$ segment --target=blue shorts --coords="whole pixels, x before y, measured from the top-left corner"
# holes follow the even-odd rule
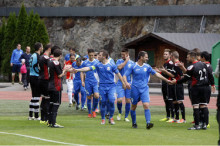
[[[138,88],[134,86],[131,86],[131,101],[133,105],[138,105],[136,104],[140,101],[142,101],[142,103],[150,102],[149,91],[149,87],[147,86],[143,88]]]
[[[20,73],[21,64],[13,64],[12,69],[12,73]]]
[[[95,93],[99,93],[98,88],[98,87],[97,83],[93,83],[85,82],[86,95],[89,96],[90,96]]]
[[[115,102],[116,96],[116,88],[115,84],[111,84],[104,86],[105,87],[101,86],[99,87],[100,99],[101,102],[107,102],[107,101],[111,102]]]
[[[74,86],[73,91],[74,95],[76,93],[82,92],[85,92],[85,89],[82,85],[81,81],[75,81],[73,82]]]
[[[118,85],[116,86],[117,98],[124,98],[122,97],[129,98],[130,100],[131,96],[131,90],[128,89],[124,90],[122,86],[123,85]]]

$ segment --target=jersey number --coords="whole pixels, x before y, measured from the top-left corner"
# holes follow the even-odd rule
[[[200,80],[204,80],[206,78],[206,69],[203,69],[203,71],[202,70],[199,70]],[[203,72],[204,71],[204,72]]]

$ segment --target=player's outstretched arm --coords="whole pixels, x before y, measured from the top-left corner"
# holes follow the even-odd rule
[[[171,82],[169,80],[160,74],[161,73],[156,72],[154,75],[164,81],[168,83]]]

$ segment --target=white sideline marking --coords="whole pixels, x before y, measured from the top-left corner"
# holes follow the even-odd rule
[[[24,137],[35,139],[43,141],[55,143],[67,145],[68,145],[83,146],[84,146],[84,145],[69,143],[62,142],[51,140],[49,140],[37,137],[25,135],[13,133],[4,132],[0,132],[0,134],[4,134],[13,135]]]

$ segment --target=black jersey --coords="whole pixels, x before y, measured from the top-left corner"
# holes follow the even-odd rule
[[[62,83],[61,78],[57,77],[62,74],[62,71],[61,66],[59,62],[59,61],[54,60],[50,60],[48,65],[49,67],[49,73],[50,77],[49,78],[49,85],[48,90],[51,91],[61,91],[62,89]]]
[[[208,85],[208,74],[207,67],[204,63],[196,61],[197,62],[193,62],[193,64],[188,67],[187,70],[186,74],[183,76],[185,77],[179,80],[177,80],[177,83],[181,83],[185,82],[190,79],[192,79],[191,86],[203,86]]]
[[[39,75],[39,79],[44,80],[49,80],[48,64],[50,58],[45,54],[44,54],[40,56],[39,62],[40,70]]]
[[[212,67],[210,63],[211,62],[203,62],[206,64],[208,73],[208,77],[209,85],[215,86],[214,85],[214,78],[212,73],[213,71]]]
[[[173,71],[174,77],[176,80],[180,80],[183,75],[183,73],[179,66],[176,64],[180,62],[179,61],[178,61],[174,63],[173,67]]]
[[[164,64],[163,66],[168,72],[172,73],[173,71],[173,65],[174,65],[172,61],[171,60],[167,60]],[[161,73],[165,78],[170,79],[171,79],[168,75]],[[164,81],[162,81],[162,84],[168,84]]]

